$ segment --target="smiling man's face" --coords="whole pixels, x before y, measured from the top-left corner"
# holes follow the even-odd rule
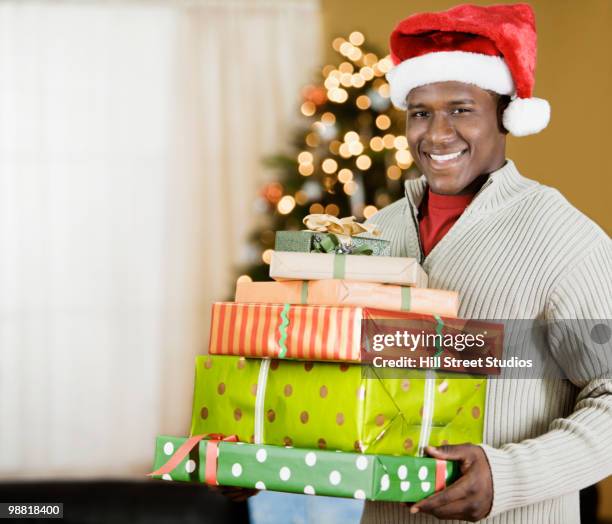
[[[500,96],[472,85],[459,82],[440,82],[413,89],[407,96],[407,121],[406,134],[409,147],[417,165],[425,176],[432,191],[439,194],[459,194],[469,192],[471,186],[480,175],[487,174],[499,169],[505,163],[505,133],[500,124]]]

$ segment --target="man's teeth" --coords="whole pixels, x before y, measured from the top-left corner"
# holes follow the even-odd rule
[[[461,151],[453,153],[444,155],[442,155],[430,154],[430,157],[435,161],[442,162],[451,160],[456,158],[463,153]]]

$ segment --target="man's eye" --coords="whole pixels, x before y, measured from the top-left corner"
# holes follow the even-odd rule
[[[425,111],[416,111],[418,112],[413,112],[411,115],[411,117],[416,118],[424,118],[428,116],[428,113]]]
[[[452,114],[460,114],[467,113],[471,112],[471,110],[467,108],[456,108],[451,111]]]

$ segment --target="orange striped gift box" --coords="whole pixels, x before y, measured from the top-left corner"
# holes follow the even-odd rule
[[[362,308],[323,306],[296,306],[272,304],[246,304],[225,302],[213,304],[209,353],[223,355],[236,355],[256,357],[269,357],[311,360],[360,361],[360,353]]]
[[[266,357],[305,360],[349,362],[363,362],[361,351],[366,343],[363,336],[369,338],[377,331],[402,330],[415,333],[434,332],[438,329],[457,332],[465,326],[466,320],[408,312],[390,311],[372,308],[344,306],[222,302],[213,304],[209,353],[219,355],[231,355],[262,358]],[[362,320],[369,321],[365,332]]]

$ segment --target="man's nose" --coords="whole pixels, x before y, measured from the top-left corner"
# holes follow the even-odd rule
[[[449,116],[443,113],[434,113],[433,117],[430,120],[430,124],[427,133],[429,142],[433,145],[442,144],[453,141],[455,138],[455,129]]]

